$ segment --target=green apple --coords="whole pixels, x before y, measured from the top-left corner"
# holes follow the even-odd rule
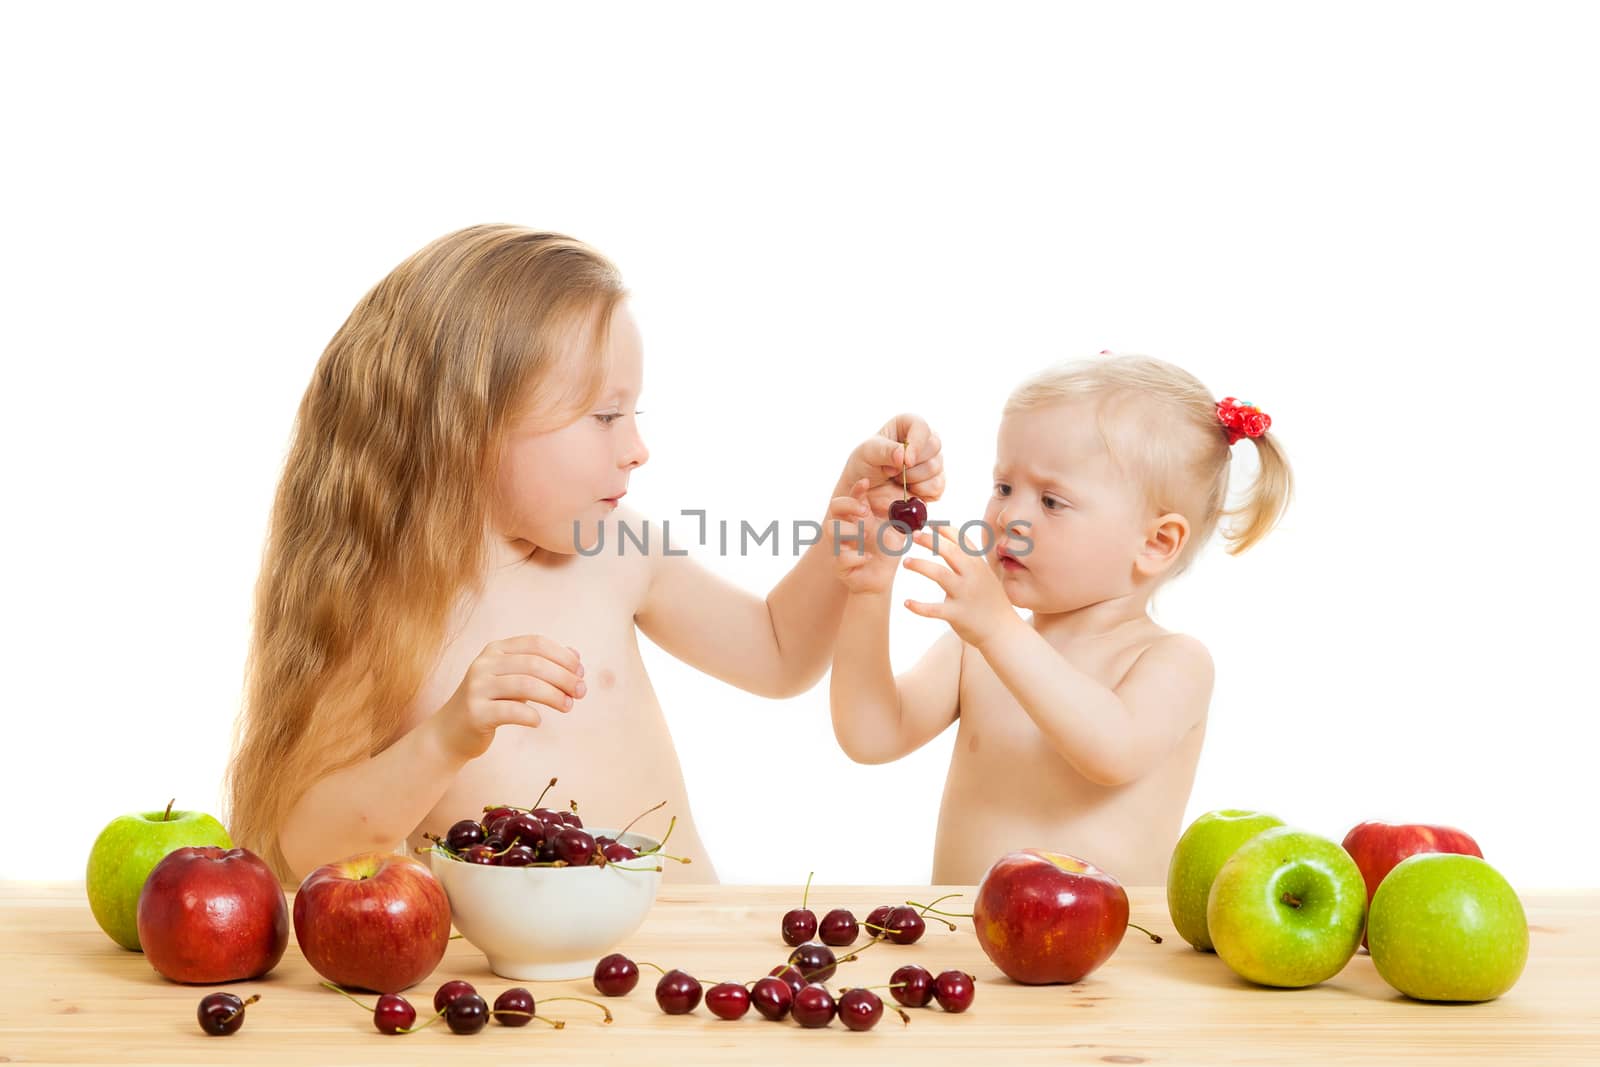
[[[137,952],[141,948],[137,930],[137,910],[140,893],[151,870],[169,853],[185,846],[214,846],[231,849],[232,839],[219,821],[205,813],[173,810],[170,803],[165,811],[135,813],[117,817],[100,832],[91,849],[84,880],[92,914],[104,932],[123,947]]]
[[[1186,829],[1172,853],[1167,878],[1167,899],[1170,917],[1179,935],[1199,951],[1213,951],[1213,946],[1207,924],[1207,900],[1216,875],[1226,860],[1244,843],[1265,830],[1284,825],[1282,820],[1270,814],[1253,811],[1228,809],[1209,812],[1199,817]]]
[[[1382,978],[1406,996],[1419,1000],[1473,1002],[1492,1000],[1509,990],[1519,978],[1527,960],[1529,937],[1525,911],[1515,891],[1497,870],[1478,856],[1434,853],[1413,855],[1395,866],[1380,884],[1372,900],[1369,918],[1368,943],[1373,963]]]
[[[1240,976],[1262,985],[1293,988],[1315,985],[1337,974],[1355,953],[1361,941],[1366,915],[1366,887],[1358,865],[1340,845],[1321,836],[1286,826],[1266,830],[1240,846],[1222,866],[1210,890],[1207,907],[1207,923],[1218,956]]]

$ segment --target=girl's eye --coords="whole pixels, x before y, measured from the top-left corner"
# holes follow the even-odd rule
[[[1012,487],[1005,483],[996,483],[995,488],[996,495],[1002,497],[1009,496]]]
[[[1047,510],[1056,510],[1065,507],[1064,502],[1048,496],[1043,497],[1043,504]]]
[[[600,413],[595,415],[595,418],[599,420],[603,426],[608,426],[621,417],[620,413]]]

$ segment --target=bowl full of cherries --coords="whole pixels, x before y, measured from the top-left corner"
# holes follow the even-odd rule
[[[429,846],[421,848],[449,898],[453,922],[463,937],[486,955],[491,971],[505,978],[542,981],[581,978],[591,974],[598,960],[637,930],[657,897],[664,861],[690,862],[662,851],[676,819],[659,840],[631,831],[632,823],[619,830],[583,826],[575,801],[564,811],[539,806],[555,778],[532,806],[490,805],[480,817],[460,819],[443,836],[428,834]],[[640,816],[663,808],[665,801]]]

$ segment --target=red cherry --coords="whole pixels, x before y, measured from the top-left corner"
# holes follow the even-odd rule
[[[777,978],[785,983],[790,989],[792,994],[797,993],[808,982],[799,969],[791,965],[780,965],[769,971],[769,976]]]
[[[451,1000],[444,1010],[446,1023],[452,1031],[458,1034],[474,1034],[482,1030],[487,1024],[489,1016],[489,1007],[481,996],[475,992],[460,995]]]
[[[888,516],[891,523],[903,525],[911,533],[923,528],[927,520],[926,503],[917,497],[913,496],[908,498],[893,501],[888,510]]]
[[[757,1012],[767,1019],[774,1021],[780,1020],[789,1013],[794,997],[794,989],[780,977],[768,976],[756,981],[750,992],[751,1001]],[[790,971],[794,968],[783,968]]]
[[[725,1020],[736,1020],[747,1013],[752,1003],[750,992],[740,983],[724,982],[713,986],[706,991],[704,999],[706,1007],[715,1015]]]
[[[818,927],[820,939],[826,945],[837,947],[849,946],[856,941],[859,931],[859,925],[853,914],[849,910],[840,908],[829,911],[823,918]]]
[[[475,987],[467,981],[461,980],[452,980],[444,983],[436,990],[433,999],[433,1006],[435,1013],[442,1011],[458,997],[476,992]]]
[[[613,953],[603,958],[597,963],[594,974],[594,984],[598,992],[609,997],[623,996],[632,991],[638,983],[640,975],[638,966],[629,958],[619,953]]]
[[[702,1000],[702,987],[700,982],[681,970],[675,969],[664,973],[656,987],[655,994],[658,1005],[664,1013],[672,1015],[686,1014],[693,1011]]]
[[[892,996],[905,1007],[925,1007],[934,997],[934,978],[926,968],[916,964],[906,964],[895,971],[890,978]]]
[[[814,913],[807,909],[794,909],[784,914],[781,925],[781,937],[787,945],[796,946],[805,942],[815,935],[818,925],[817,919]]]
[[[212,1036],[227,1036],[237,1031],[243,1024],[245,1007],[260,1000],[259,995],[254,995],[248,1000],[243,1000],[234,994],[225,992],[215,992],[203,997],[197,1008],[197,1017],[199,1025],[204,1032]]]
[[[927,926],[920,914],[915,909],[908,906],[893,907],[883,925],[887,929],[889,939],[898,944],[905,945],[913,944],[921,938]]]
[[[411,1027],[415,1023],[416,1013],[414,1008],[402,995],[391,993],[380,996],[374,1010],[374,1023],[379,1032],[390,1035]]]
[[[843,993],[837,1002],[837,1014],[846,1027],[853,1031],[864,1031],[873,1028],[883,1015],[884,1007],[882,1000],[873,992],[860,988],[852,988]]]
[[[934,981],[933,992],[941,1007],[947,1012],[958,1013],[966,1011],[972,1004],[975,994],[975,985],[973,976],[957,970],[949,970],[940,974]]]
[[[837,1011],[836,1002],[825,986],[819,983],[811,983],[802,988],[795,997],[792,1009],[793,1018],[804,1028],[817,1028],[826,1027],[833,1019]]]
[[[807,942],[793,949],[788,962],[796,967],[806,982],[824,983],[835,974],[837,958],[830,948],[817,942]]]

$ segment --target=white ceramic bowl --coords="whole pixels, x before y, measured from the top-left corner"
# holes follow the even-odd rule
[[[656,871],[618,870],[612,866],[572,868],[501,867],[467,863],[429,852],[429,864],[449,897],[454,924],[463,937],[486,955],[491,970],[499,976],[521,980],[567,980],[591,976],[596,963],[640,927],[655,899],[662,875]],[[632,832],[622,835],[622,843],[636,849],[657,847],[657,840]],[[661,865],[646,856],[624,866]],[[591,834],[613,836],[616,830],[584,828]]]

